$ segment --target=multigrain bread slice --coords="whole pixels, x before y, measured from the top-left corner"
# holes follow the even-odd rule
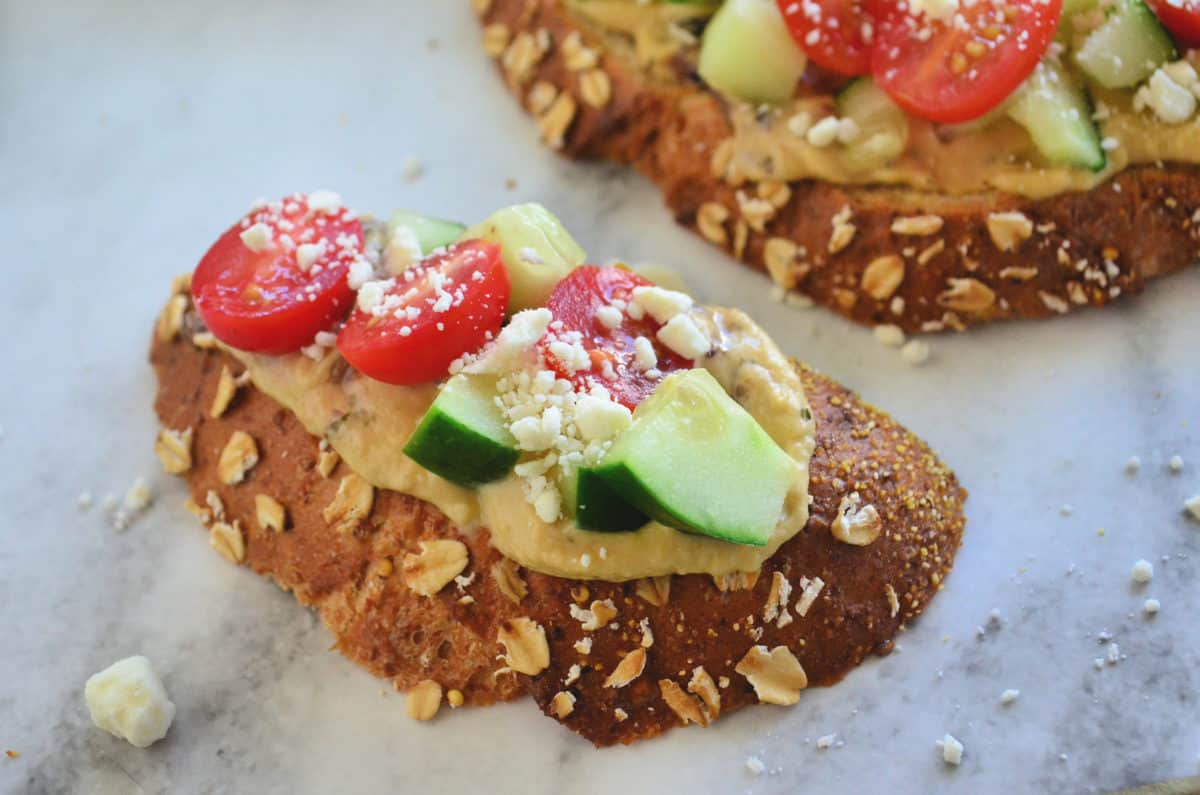
[[[789,183],[731,183],[719,159],[720,146],[733,132],[726,103],[691,74],[667,81],[650,78],[628,55],[613,48],[568,9],[564,0],[477,0],[473,4],[484,28],[484,48],[496,61],[509,89],[536,119],[543,141],[571,158],[604,159],[631,165],[658,185],[675,219],[742,261],[769,272],[779,287],[799,292],[853,320],[869,325],[894,324],[908,331],[958,330],[995,319],[1033,318],[1064,314],[1077,307],[1105,305],[1123,295],[1140,292],[1148,280],[1200,261],[1200,167],[1176,163],[1131,168],[1089,192],[1068,192],[1038,201],[996,192],[965,196],[950,196],[885,187],[848,187],[812,180]],[[916,216],[919,223],[895,223]]]
[[[754,683],[736,669],[754,647],[790,649],[813,685],[833,684],[871,653],[887,654],[896,631],[920,614],[944,582],[962,537],[964,490],[921,440],[838,384],[810,370],[799,368],[817,424],[817,448],[811,463],[812,516],[804,531],[781,548],[757,577],[682,576],[618,584],[570,581],[521,570],[491,547],[486,530],[465,537],[434,508],[404,495],[378,489],[361,520],[350,526],[327,511],[349,473],[343,463],[323,476],[320,445],[289,412],[249,384],[240,385],[224,412],[211,411],[220,385],[243,370],[233,357],[190,342],[199,328],[188,313],[178,334],[171,326],[154,340],[150,356],[159,380],[156,410],[166,430],[185,436],[187,455],[162,451],[172,470],[184,475],[217,549],[269,578],[321,613],[343,654],[405,691],[429,679],[479,706],[529,692],[544,712],[599,746],[651,737],[689,721],[705,724],[772,693],[796,694],[782,652],[763,663]],[[433,596],[418,595],[406,583],[404,558],[421,553],[420,541],[457,540],[467,545],[469,562],[457,581],[449,581]],[[530,676],[510,669],[527,667],[518,650],[497,642],[503,631],[519,637],[530,627],[545,635],[549,662]],[[856,547],[834,539],[830,526],[855,504],[872,508],[860,517],[881,531],[874,543]],[[240,482],[230,484],[220,458],[238,431],[253,439],[256,457]],[[261,494],[278,502],[287,515],[282,531],[265,526],[256,501]]]

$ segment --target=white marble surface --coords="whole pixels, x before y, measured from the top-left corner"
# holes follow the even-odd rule
[[[614,169],[570,165],[543,152],[479,51],[466,2],[175,2],[1,0],[0,7],[0,338],[11,373],[0,395],[0,747],[22,755],[0,761],[1,792],[601,792],[1036,792],[1096,791],[1200,772],[1200,577],[1200,526],[1181,515],[1183,498],[1200,490],[1200,271],[1193,268],[1112,311],[933,340],[934,358],[924,369],[909,368],[870,335],[822,312],[786,309],[767,300],[765,280],[735,268],[670,222],[655,193],[639,179]],[[407,721],[400,698],[331,651],[325,631],[284,593],[215,556],[182,506],[183,486],[159,473],[153,454],[152,377],[144,358],[149,328],[171,276],[192,266],[212,238],[255,196],[331,186],[362,210],[406,205],[470,221],[514,200],[540,199],[555,209],[594,256],[655,260],[683,269],[700,296],[751,307],[788,350],[860,390],[930,440],[970,488],[968,533],[955,572],[925,618],[901,638],[902,653],[864,665],[837,688],[809,691],[795,709],[752,708],[706,731],[687,730],[629,749],[596,751],[525,704],[447,714],[430,726]],[[91,728],[81,696],[86,676],[131,652],[151,656],[180,709],[166,742],[143,752]],[[120,494],[138,474],[147,474],[159,496],[153,509],[124,534],[113,533],[99,509],[77,510],[79,492]],[[933,743],[948,731],[967,745],[961,769],[945,768]],[[1095,671],[1099,631],[1113,632],[1125,659]],[[1130,587],[1130,565],[1144,556],[1158,571],[1149,587]],[[411,153],[427,166],[416,184],[402,180],[402,161]],[[755,779],[743,766],[748,755],[760,756],[770,771]],[[993,607],[1004,617],[1000,629],[975,637]],[[1162,613],[1150,621],[1140,611],[1147,595],[1161,599]],[[814,739],[831,732],[845,745],[819,752]],[[997,703],[1006,687],[1022,691],[1010,708]],[[1144,461],[1136,478],[1123,473],[1133,453]],[[1181,474],[1167,472],[1173,453],[1186,459]]]

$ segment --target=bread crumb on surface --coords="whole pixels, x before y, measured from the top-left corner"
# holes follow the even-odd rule
[[[943,761],[948,765],[957,766],[961,763],[964,747],[962,743],[950,734],[946,734],[942,740],[937,743],[941,749]]]
[[[924,364],[930,358],[931,352],[929,345],[921,340],[911,340],[904,344],[900,351],[902,359],[907,363],[911,365],[918,366]]]

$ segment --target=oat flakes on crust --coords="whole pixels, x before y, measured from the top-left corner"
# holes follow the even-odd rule
[[[515,35],[544,29],[552,44],[528,76],[568,96],[579,95],[578,80],[560,43],[569,40],[600,52],[598,67],[608,75],[611,96],[602,106],[581,101],[557,148],[571,158],[604,159],[631,165],[658,185],[675,219],[754,268],[769,269],[776,282],[865,325],[894,324],[908,332],[954,330],[998,319],[1050,317],[1083,306],[1100,306],[1143,289],[1148,280],[1200,261],[1200,166],[1179,164],[1133,167],[1088,193],[1067,193],[1037,201],[999,193],[958,198],[887,187],[846,187],[810,180],[790,184],[790,195],[766,217],[741,218],[749,183],[732,185],[720,163],[732,130],[724,101],[694,80],[649,80],[624,47],[610,47],[568,10],[563,0],[493,0],[480,17],[483,25],[504,25]],[[903,280],[891,294],[885,282],[863,278],[870,262],[900,254],[906,267]],[[780,241],[792,242],[801,254],[789,258]],[[831,222],[847,210],[852,222],[838,225]]]

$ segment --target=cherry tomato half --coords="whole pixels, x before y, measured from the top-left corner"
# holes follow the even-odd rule
[[[299,194],[256,208],[225,232],[210,248],[193,272],[192,293],[198,312],[212,333],[226,344],[244,351],[281,355],[311,344],[317,332],[329,329],[352,306],[354,295],[346,280],[349,266],[363,254],[363,232],[359,220],[335,202],[321,202],[321,209],[310,209],[307,195]]]
[[[622,311],[620,322],[612,329],[598,318],[597,311],[618,301],[628,304],[636,287],[653,285],[650,281],[626,269],[613,266],[584,266],[575,269],[555,287],[546,305],[560,326],[554,323],[542,345],[573,332],[580,332],[579,344],[588,352],[591,366],[585,370],[572,371],[549,352],[545,357],[550,367],[562,377],[573,382],[579,391],[587,391],[596,383],[608,390],[614,400],[632,409],[649,396],[664,376],[676,370],[689,369],[693,364],[662,345],[655,336],[661,325],[648,315],[636,320]],[[653,369],[642,370],[636,365],[635,339],[645,337],[653,346],[657,361]]]
[[[870,73],[871,45],[873,22],[863,9],[859,0],[777,0],[777,4],[793,38],[810,59],[828,71],[847,76],[855,76]]]
[[[450,364],[465,353],[477,351],[500,329],[510,295],[510,282],[497,245],[481,240],[468,240],[454,245],[409,268],[379,293],[374,304],[364,310],[362,297],[338,338],[337,347],[349,364],[371,378],[391,384],[409,385],[436,381],[447,376]]]
[[[1032,73],[1052,42],[1062,12],[1062,0],[978,0],[972,4],[962,3],[948,22],[938,21],[925,15],[913,16],[907,0],[868,0],[868,11],[876,22],[870,68],[875,80],[901,107],[915,115],[940,123],[962,123],[979,117],[1000,104]]]
[[[1200,48],[1200,0],[1151,0],[1150,6],[1159,19],[1172,35],[1177,45],[1182,48]]]

